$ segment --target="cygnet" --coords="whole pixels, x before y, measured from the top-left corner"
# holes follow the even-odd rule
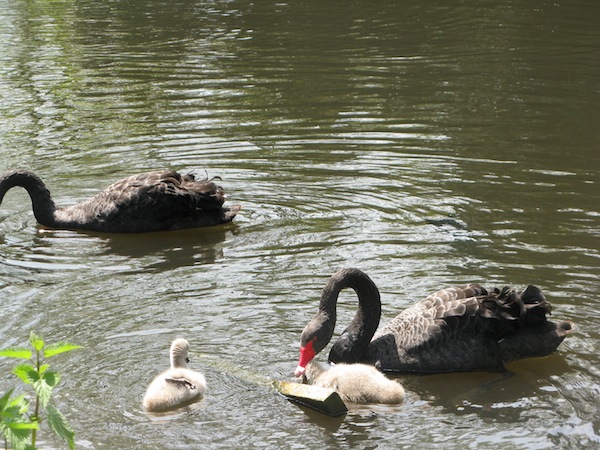
[[[178,408],[194,402],[200,399],[204,396],[206,389],[206,382],[204,377],[201,373],[188,368],[188,358],[189,344],[187,340],[180,338],[172,342],[170,350],[170,368],[156,377],[148,387],[143,400],[143,406],[146,411],[153,412],[162,412]]]
[[[317,386],[334,389],[344,401],[361,404],[372,403],[399,404],[403,401],[405,394],[403,387],[397,382],[387,378],[373,366],[359,363],[351,364],[342,363],[329,366],[313,361],[308,364],[304,375],[307,382]]]

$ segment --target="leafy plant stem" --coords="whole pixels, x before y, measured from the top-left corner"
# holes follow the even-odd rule
[[[24,384],[32,387],[35,394],[35,404],[33,413],[28,413],[30,404],[25,395],[12,398],[13,389],[0,396],[0,433],[4,440],[4,449],[12,448],[20,450],[36,450],[37,430],[42,422],[46,421],[54,434],[65,441],[71,450],[75,448],[74,433],[62,414],[50,402],[53,389],[57,386],[61,378],[57,372],[49,369],[47,359],[60,354],[80,348],[79,346],[63,342],[46,345],[41,337],[31,331],[29,341],[34,351],[21,347],[13,347],[0,350],[0,356],[29,361],[27,364],[20,364],[12,371]],[[30,446],[25,442],[30,438]]]
[[[36,394],[35,398],[35,402],[34,415],[32,419],[33,423],[39,423],[39,412],[40,400],[39,395]],[[40,350],[36,350],[36,361],[34,361],[36,368],[39,374],[40,368]],[[32,431],[31,443],[32,447],[36,448],[37,428]]]

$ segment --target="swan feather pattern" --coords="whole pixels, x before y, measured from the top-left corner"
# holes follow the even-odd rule
[[[166,170],[137,174],[116,182],[86,201],[69,207],[57,207],[44,183],[36,174],[22,170],[4,173],[0,178],[0,204],[9,189],[16,186],[24,187],[30,195],[36,220],[42,225],[52,228],[117,233],[136,233],[211,226],[231,222],[241,207],[237,205],[227,208],[223,207],[225,197],[223,189],[214,182],[215,178],[198,180],[192,174],[182,175],[172,170]]]
[[[360,362],[373,365],[380,370],[413,373],[433,373],[459,371],[499,369],[507,362],[519,359],[549,355],[573,329],[573,324],[568,321],[557,323],[546,320],[552,309],[539,288],[530,285],[522,292],[507,287],[489,291],[476,283],[444,289],[429,296],[403,311],[377,332],[381,313],[381,303],[378,289],[370,278],[358,269],[342,269],[332,276],[324,288],[318,312],[301,333],[301,357],[295,375],[301,375],[307,363],[326,346],[332,337],[336,319],[336,304],[340,290],[349,287],[356,291],[359,301],[359,308],[352,322],[342,333],[331,349],[329,356],[331,362],[355,363]]]

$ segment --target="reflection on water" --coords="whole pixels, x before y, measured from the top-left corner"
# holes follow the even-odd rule
[[[71,204],[132,173],[166,167],[221,176],[229,201],[244,207],[231,226],[136,236],[105,235],[39,229],[25,192],[11,191],[0,206],[0,336],[3,346],[23,344],[31,328],[51,341],[69,340],[87,348],[55,361],[65,380],[56,399],[77,432],[78,446],[86,448],[235,448],[241,445],[277,448],[399,448],[432,445],[452,447],[587,448],[600,443],[597,308],[599,241],[598,73],[596,3],[590,0],[532,6],[509,0],[487,5],[364,3],[253,3],[242,1],[150,0],[140,4],[120,1],[15,2],[0,5],[0,171],[25,167],[47,180],[59,204]],[[447,285],[476,281],[486,285],[540,285],[553,305],[553,317],[575,321],[577,329],[552,357],[509,365],[508,372],[399,377],[409,392],[406,403],[394,409],[373,405],[352,409],[340,422],[303,410],[277,395],[264,380],[292,378],[301,328],[311,317],[326,279],[341,266],[358,266],[370,275],[381,289],[385,322],[416,300]],[[141,410],[141,397],[157,369],[166,365],[163,347],[177,336],[186,337],[195,350],[192,365],[206,374],[210,392],[199,410],[152,421]],[[345,322],[353,315],[354,296],[344,295],[338,321]],[[0,392],[13,383],[9,362],[0,360]]]
[[[223,250],[220,244],[230,235],[235,235],[238,228],[234,225],[211,227],[210,229],[180,230],[173,232],[162,232],[131,236],[120,234],[102,236],[105,246],[103,253],[104,256],[120,255],[130,259],[139,260],[147,255],[161,258],[143,269],[159,271],[200,264],[213,264],[224,257]]]
[[[411,376],[399,377],[404,385],[421,398],[454,412],[468,411],[472,412],[472,408],[479,408],[483,411],[492,411],[498,420],[502,419],[503,411],[513,410],[516,415],[520,414],[522,409],[517,406],[530,401],[529,397],[542,392],[556,392],[555,383],[571,369],[560,355],[554,354],[548,357],[534,360],[526,360],[510,364],[505,372],[482,372],[419,376]]]

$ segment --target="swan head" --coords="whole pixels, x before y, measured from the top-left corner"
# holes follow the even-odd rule
[[[297,378],[304,374],[307,365],[329,342],[333,334],[335,323],[335,319],[331,320],[328,315],[320,311],[306,326],[301,335],[300,355],[298,365],[294,373]]]
[[[178,338],[172,342],[170,352],[171,368],[188,368],[189,359],[188,357],[189,345],[188,341],[182,338]]]

